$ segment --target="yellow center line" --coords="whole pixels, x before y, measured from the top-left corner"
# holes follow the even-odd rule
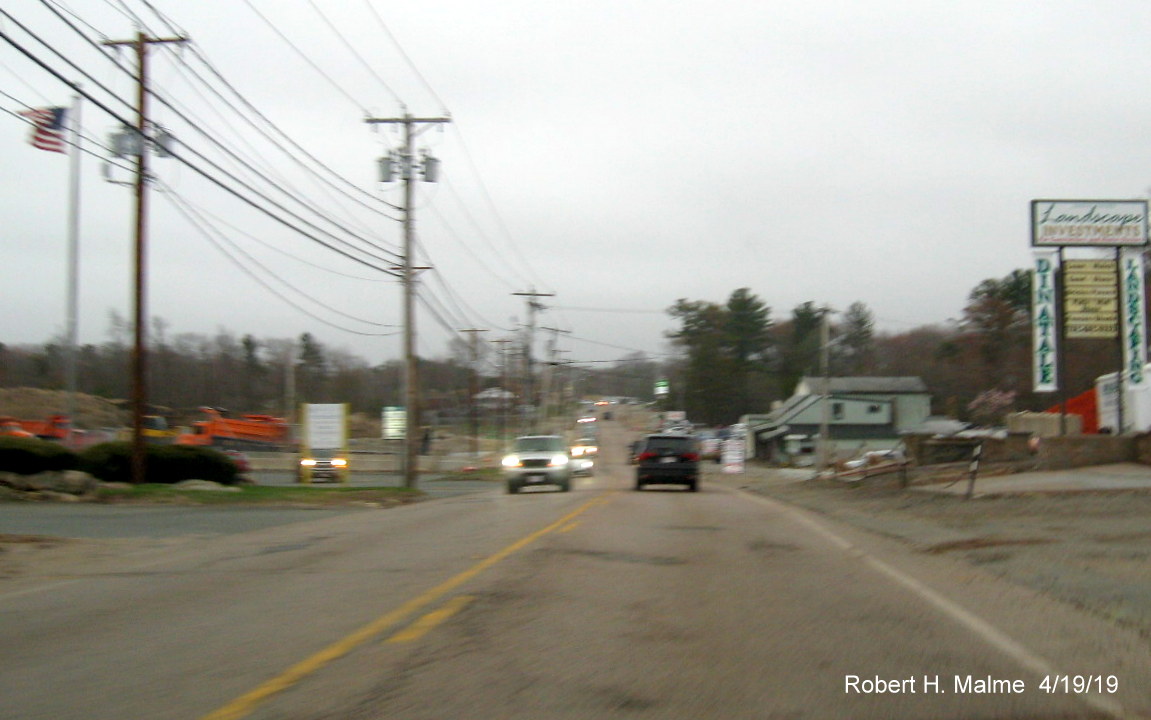
[[[440,608],[425,615],[403,630],[390,637],[386,642],[391,643],[399,643],[414,642],[453,616],[474,599],[474,596],[463,595],[453,598]]]
[[[304,678],[402,621],[405,617],[414,614],[501,561],[548,534],[555,531],[590,509],[610,500],[614,493],[596,497],[549,525],[526,536],[482,560],[466,570],[401,605],[295,665],[215,711],[205,716],[201,720],[239,720],[252,712],[258,705],[269,697],[290,687]]]

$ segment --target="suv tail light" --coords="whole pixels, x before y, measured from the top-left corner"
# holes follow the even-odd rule
[[[696,462],[699,460],[699,455],[696,453],[684,453],[682,456],[683,461]]]
[[[640,461],[649,460],[658,456],[656,453],[647,451],[640,454],[637,459]]]

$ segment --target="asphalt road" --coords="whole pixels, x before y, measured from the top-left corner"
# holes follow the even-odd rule
[[[910,553],[903,545],[711,482],[697,494],[674,490],[630,491],[631,467],[622,463],[623,437],[609,427],[603,432],[607,461],[594,478],[580,479],[570,494],[539,489],[508,496],[499,488],[386,510],[349,512],[239,532],[168,541],[130,555],[106,553],[0,578],[0,718],[166,719],[545,718],[1102,718],[1151,716],[1151,668],[1146,640],[946,557]],[[1092,685],[1091,693],[1074,694],[1075,683]]]

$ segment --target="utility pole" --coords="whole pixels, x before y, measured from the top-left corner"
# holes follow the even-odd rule
[[[147,399],[146,377],[147,373],[146,342],[147,315],[146,310],[146,239],[148,160],[148,146],[147,82],[148,76],[147,53],[149,44],[186,42],[186,38],[153,38],[139,31],[135,40],[111,41],[102,42],[108,46],[132,46],[137,56],[138,79],[136,136],[137,142],[135,192],[136,196],[134,293],[135,299],[134,322],[133,383],[132,407],[133,412],[132,471],[133,482],[139,484],[146,481],[145,452],[143,430]]]
[[[548,327],[539,328],[552,333],[548,346],[548,357],[542,380],[541,393],[545,424],[550,420],[550,410],[552,406],[552,383],[553,377],[556,373],[555,369],[558,364],[557,358],[558,350],[556,346],[559,333],[571,333],[569,331]]]
[[[469,380],[469,406],[470,428],[470,450],[474,461],[479,455],[479,430],[478,411],[476,401],[476,396],[479,392],[478,385],[478,348],[477,344],[478,334],[488,330],[474,328],[461,330],[460,332],[469,334],[469,342],[471,370]]]
[[[527,405],[532,415],[529,426],[534,431],[536,416],[534,390],[532,345],[534,341],[536,311],[545,309],[544,305],[533,299],[539,297],[553,297],[555,293],[538,293],[533,290],[527,292],[511,293],[515,296],[527,297],[529,323],[527,339],[523,346],[526,369],[526,393]]]
[[[831,410],[830,389],[830,324],[829,317],[834,311],[829,308],[825,307],[822,313],[820,331],[820,373],[822,378],[821,399],[821,420],[818,450],[818,461],[816,477],[821,476],[826,469],[828,462],[828,458]]]
[[[415,348],[415,273],[419,268],[414,268],[414,213],[413,204],[416,163],[414,156],[414,140],[420,126],[438,125],[450,122],[450,117],[417,118],[406,113],[402,118],[369,118],[364,121],[369,124],[401,124],[404,128],[404,144],[398,155],[399,167],[404,184],[403,217],[403,257],[402,274],[404,318],[405,394],[406,412],[404,466],[404,488],[415,489],[418,478],[418,444],[420,401],[418,382],[418,359]],[[438,160],[424,154],[422,168],[424,181],[435,182],[438,174]],[[390,155],[380,160],[381,182],[391,182],[394,158]]]
[[[501,449],[506,449],[508,444],[507,431],[507,402],[510,392],[508,388],[508,372],[506,352],[506,345],[514,341],[507,339],[499,339],[491,342],[498,344],[499,348],[501,375],[499,407],[499,421],[501,445]]]

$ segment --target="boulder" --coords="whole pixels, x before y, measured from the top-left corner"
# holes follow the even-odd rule
[[[232,492],[241,492],[240,488],[221,484],[213,481],[203,480],[191,479],[176,483],[173,487],[185,490],[202,490]]]
[[[80,471],[69,470],[45,472],[32,475],[21,475],[5,472],[0,474],[0,484],[21,492],[52,492],[73,495],[84,495],[94,492],[99,484],[95,478],[88,474]]]

